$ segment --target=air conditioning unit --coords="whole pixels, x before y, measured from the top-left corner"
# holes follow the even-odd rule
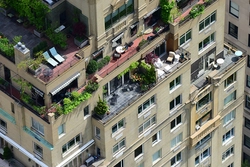
[[[200,128],[200,125],[196,125],[195,128],[197,130],[201,129]]]

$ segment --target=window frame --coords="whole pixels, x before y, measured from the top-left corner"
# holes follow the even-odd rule
[[[183,140],[183,133],[182,132],[180,133],[172,139],[170,145],[171,143],[171,149],[175,148],[176,146],[180,145]]]
[[[58,135],[59,137],[65,134],[65,123],[61,124],[58,128]],[[59,133],[59,128],[62,127],[61,129],[62,129],[61,133]]]
[[[118,142],[112,147],[112,153],[115,154],[119,152],[124,148],[126,147],[126,141],[124,137],[123,139],[122,139]],[[115,152],[114,149],[116,146],[117,148],[117,149]]]
[[[232,101],[236,100],[236,90],[231,93],[225,98],[224,99],[224,107],[229,105]]]
[[[236,109],[233,110],[229,113],[223,117],[223,126],[224,126],[231,122],[235,119],[236,115]]]
[[[198,48],[198,52],[202,52],[203,51],[207,48],[213,43],[215,42],[215,32],[214,32],[208,36],[203,40],[200,42],[199,41]],[[208,42],[205,41],[208,40]],[[201,48],[200,46],[201,44]]]
[[[197,156],[195,158],[195,166],[199,165],[201,163],[209,157],[211,156],[211,148],[210,147],[208,148],[201,153]]]
[[[216,11],[213,12],[204,19],[203,20],[199,22],[199,32],[203,32],[202,31],[210,26],[215,22],[216,22],[216,18],[217,14],[216,16]],[[207,25],[206,26],[205,22],[208,18],[209,20],[209,24]],[[215,19],[213,21],[212,19],[215,15]],[[201,26],[202,25],[204,26]]]
[[[62,154],[64,155],[72,151],[75,147],[81,143],[81,135],[79,134],[77,135],[73,138],[67,142],[62,146]],[[70,144],[72,140],[74,140],[74,144],[70,145]],[[64,148],[66,148],[65,150],[64,152]]]
[[[189,30],[185,32],[185,33],[180,36],[179,45],[182,46],[186,44],[187,43],[192,40],[192,29],[189,29]],[[183,42],[181,42],[182,40],[182,38],[184,38]]]
[[[234,128],[231,128],[230,130],[225,133],[222,137],[222,143],[224,144],[231,140],[235,135],[235,133]]]
[[[182,155],[180,151],[179,153],[178,153],[173,157],[172,157],[170,161],[170,165],[171,167],[176,165],[181,162],[182,158]]]
[[[169,108],[170,112],[174,110],[182,104],[182,95],[181,94],[179,95],[173,99],[173,100],[169,102]],[[173,102],[173,106],[172,104]]]
[[[34,141],[33,146],[33,152],[41,158],[43,158],[43,147],[42,147],[36,143]],[[38,148],[38,149],[37,150],[37,148]]]
[[[162,149],[159,149],[159,150],[155,152],[152,156],[152,163],[154,164],[158,162],[162,157]],[[154,157],[155,157],[157,156],[157,157],[155,160]]]
[[[101,138],[101,133],[100,128],[99,128],[95,126],[95,137],[100,140]],[[98,134],[98,132],[99,132],[99,133]]]
[[[250,148],[250,137],[249,137],[246,135],[244,135],[244,146],[248,148],[249,150]],[[247,138],[248,141],[246,141]]]
[[[207,142],[212,138],[212,134],[210,133],[208,134],[200,140],[198,141],[195,147],[196,150],[198,148]]]
[[[145,112],[150,108],[156,104],[156,99],[154,94],[153,96],[148,99],[142,103],[142,104],[138,106],[138,115],[140,115]],[[147,105],[145,104],[149,103],[149,105]],[[144,106],[146,105],[146,107]]]
[[[90,111],[89,106],[88,104],[87,106],[85,106],[83,110],[84,116],[85,117],[86,117],[90,116],[90,112],[88,111]]]
[[[230,22],[229,21],[228,30],[228,34],[237,39],[238,39],[238,33],[239,35],[238,30],[238,26],[237,26],[234,24]]]
[[[225,161],[234,154],[234,145],[232,146],[222,153],[222,161]]]
[[[178,127],[182,124],[182,115],[181,114],[178,116],[170,122],[170,127],[171,131]],[[174,125],[174,126],[171,125],[175,124]]]
[[[153,116],[144,122],[139,126],[138,131],[139,135],[143,134],[144,133],[154,125],[156,124],[156,115],[153,115]],[[148,126],[145,126],[146,125]],[[141,129],[143,130],[140,130]]]
[[[3,132],[7,133],[7,122],[0,118],[0,127]]]
[[[172,91],[176,89],[177,87],[181,85],[181,75],[178,76],[178,77],[173,80],[169,83],[169,90]]]
[[[125,118],[124,118],[119,121],[114,125],[113,125],[111,129],[113,135],[114,134],[119,133],[123,128],[124,130],[125,124]],[[113,130],[115,127],[116,130],[115,131]]]
[[[244,125],[246,128],[250,130],[250,120],[245,117],[245,121]]]
[[[37,121],[32,117],[31,118],[31,129],[36,130],[34,131],[42,135],[43,137],[44,135],[44,126]]]
[[[134,158],[136,159],[142,156],[143,154],[143,145],[141,145],[135,149],[134,152]],[[137,152],[138,151],[140,152]]]
[[[157,143],[161,141],[161,130],[159,131],[152,136],[152,144],[153,146],[157,144]],[[155,136],[155,140],[154,138]]]
[[[237,73],[236,72],[234,73],[228,77],[228,78],[224,80],[224,89],[225,89],[230,86],[235,82],[236,82],[237,78]]]
[[[200,111],[198,110],[200,109],[204,106],[211,102],[212,100],[212,92],[209,92],[209,93],[202,97],[196,104],[196,111]]]
[[[229,7],[229,13],[237,18],[239,18],[239,5],[237,4],[231,0],[230,0]],[[237,8],[234,8],[236,7],[231,5],[234,4],[238,6],[238,10]],[[232,10],[232,9],[236,11],[238,14],[233,13]]]

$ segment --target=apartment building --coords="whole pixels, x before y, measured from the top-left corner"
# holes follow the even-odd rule
[[[250,73],[249,67],[250,41],[250,27],[249,10],[250,2],[246,1],[238,0],[240,1],[226,1],[226,8],[225,29],[225,37],[229,43],[230,43],[235,47],[241,48],[241,50],[245,50],[248,56],[247,60],[245,79],[246,77],[245,88],[245,95],[244,116],[243,129],[242,142],[243,146],[242,161],[246,161],[250,162],[250,148],[248,143],[250,134],[249,131],[249,126],[248,126],[250,118],[249,115],[249,84],[248,84]]]
[[[0,144],[2,148],[7,145],[13,153],[15,158],[26,166],[58,167],[99,166],[115,167],[136,166],[141,167],[162,166],[166,167],[179,166],[241,166],[241,154],[235,154],[242,151],[241,140],[242,136],[244,89],[240,84],[245,78],[245,52],[237,56],[236,51],[229,43],[224,44],[224,38],[225,0],[212,0],[204,2],[200,0],[179,1],[177,4],[182,14],[177,16],[168,24],[161,22],[161,9],[159,0],[111,0],[101,1],[97,0],[85,1],[70,0],[66,1],[46,1],[46,2],[51,10],[46,21],[53,23],[59,22],[61,28],[72,21],[70,14],[77,9],[80,13],[80,20],[86,24],[88,44],[80,48],[69,45],[68,51],[59,50],[65,61],[53,68],[47,63],[41,64],[41,72],[37,74],[17,67],[19,63],[32,55],[32,47],[37,39],[32,37],[22,39],[25,45],[19,43],[14,46],[15,54],[12,60],[4,54],[0,54],[1,66],[0,74],[1,78],[0,95],[0,113],[1,123]],[[107,55],[111,56],[110,62],[93,74],[85,73],[90,61]],[[107,102],[109,109],[106,114],[97,114],[95,108],[102,98]],[[99,88],[91,93],[85,93],[87,86],[92,82],[98,83]],[[189,12],[195,6],[203,11],[193,18]],[[8,15],[0,17],[8,25],[15,25]],[[2,27],[1,33],[8,37],[8,31]],[[28,100],[24,98],[23,94],[30,96]],[[38,112],[37,106],[45,110]],[[126,50],[120,48],[126,44]],[[29,87],[21,87],[28,83]],[[143,46],[141,41],[145,41]]]

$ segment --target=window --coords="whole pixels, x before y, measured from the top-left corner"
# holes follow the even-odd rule
[[[109,29],[109,28],[117,22],[124,18],[126,16],[134,12],[134,0],[128,0],[127,4],[125,4],[118,8],[117,10],[105,17],[104,22],[105,20],[105,30]]]
[[[130,26],[130,33],[131,37],[137,34],[138,29],[137,25],[138,26],[137,24],[139,23],[136,23]]]
[[[247,60],[247,66],[250,67],[250,55],[248,55]],[[249,16],[249,18],[250,18],[250,17]]]
[[[114,133],[123,128],[124,128],[124,119],[120,120],[119,122],[112,126],[112,133]]]
[[[234,167],[234,163],[231,163],[231,164],[226,167]]]
[[[207,135],[199,141],[198,142],[195,147],[197,149],[198,148],[205,143],[210,139],[211,139],[211,133],[210,133]]]
[[[245,119],[245,127],[249,129],[250,131],[250,120],[246,118]]]
[[[209,26],[216,21],[216,11],[214,12],[201,21],[199,23],[199,31],[201,31]]]
[[[246,81],[246,85],[249,89],[250,87],[250,76],[248,75],[247,74]]]
[[[0,127],[2,131],[6,133],[7,131],[7,123],[1,119],[0,120]]]
[[[183,138],[182,133],[180,133],[180,134],[176,136],[176,137],[171,140],[171,148],[175,148],[174,147],[181,143]]]
[[[43,156],[43,148],[38,145],[39,144],[34,143],[34,153],[40,157],[42,158]]]
[[[243,154],[243,162],[247,162],[246,161],[250,162],[250,156],[248,154],[244,153]]]
[[[228,96],[224,99],[224,106],[225,106],[231,102],[232,101],[236,99],[236,90],[233,92]]]
[[[197,47],[199,47],[199,51],[200,51],[206,48],[207,47],[209,47],[207,46],[215,41],[215,33],[213,33],[198,44],[200,45]]]
[[[89,105],[85,107],[84,110],[84,117],[88,116],[89,114]]]
[[[172,158],[171,159],[171,166],[173,166],[177,164],[181,161],[181,152],[180,152]]]
[[[102,138],[100,136],[100,129],[97,127],[95,127],[95,135],[97,139],[98,139]]]
[[[200,155],[195,158],[195,165],[197,165],[203,161],[210,156],[210,146],[209,148],[203,151]]]
[[[177,87],[177,86],[181,84],[181,76],[178,76],[177,78],[170,82],[169,86],[170,90],[172,90]]]
[[[153,145],[157,143],[161,140],[161,131],[158,131],[157,133],[152,136],[152,143]]]
[[[211,96],[212,98],[211,94],[212,96],[211,92],[206,95],[201,99],[197,102],[196,106],[196,110],[198,110],[205,105],[211,101],[212,100]]]
[[[177,126],[181,124],[182,120],[181,119],[181,115],[180,115],[177,117],[172,121],[171,122],[171,130]]]
[[[150,107],[155,104],[155,96],[152,96],[150,99],[146,100],[143,104],[138,107],[138,114],[142,113],[144,111]]]
[[[250,109],[250,97],[246,95],[245,106],[246,108]]]
[[[58,136],[59,136],[65,133],[65,124],[61,124],[58,128]]]
[[[236,81],[236,73],[233,74],[227,78],[224,82],[224,88],[228,87],[230,85]]]
[[[248,34],[248,47],[250,47],[250,34]]]
[[[238,18],[239,16],[239,6],[237,4],[230,0],[230,6],[229,10],[230,14],[231,14],[236,17]]]
[[[38,122],[33,118],[31,118],[32,122],[32,129],[33,129],[39,133],[43,135],[44,135],[44,129],[43,125]]]
[[[153,164],[154,164],[161,159],[161,149],[159,150],[152,155]]]
[[[226,115],[223,119],[223,125],[225,125],[232,121],[235,117],[235,110],[232,111]]]
[[[231,146],[230,148],[225,151],[222,155],[222,161],[226,160],[227,158],[234,154],[234,146]]]
[[[212,118],[212,111],[210,111],[207,113],[198,120],[196,121],[196,125],[199,125],[201,127],[203,125]]]
[[[68,142],[62,146],[62,153],[64,153],[68,151],[75,146],[80,144],[80,134],[79,134],[73,138]]]
[[[179,105],[181,104],[181,95],[178,96],[170,102],[169,107],[170,105],[170,110],[174,109],[175,108]]]
[[[189,42],[191,39],[191,35],[192,37],[191,33],[191,29],[189,30],[185,33],[182,35],[181,34],[180,41],[180,46],[187,42]]]
[[[113,146],[113,154],[117,153],[119,151],[125,147],[125,138],[123,138],[123,139]]]
[[[230,21],[229,24],[229,30],[228,31],[230,35],[237,39],[238,39],[238,27],[232,23]]]
[[[134,156],[135,158],[143,154],[143,146],[142,145],[138,147],[134,152]]]
[[[156,116],[155,115],[149,119],[145,122],[139,126],[139,134],[142,134],[144,132],[156,123]]]
[[[125,167],[122,159],[121,161],[114,166],[115,167]]]
[[[244,135],[244,145],[248,148],[250,149],[250,138],[248,136]]]
[[[15,113],[15,110],[14,103],[11,103],[11,109],[12,113]]]
[[[222,140],[223,144],[224,143],[228,141],[233,137],[234,137],[234,128],[232,128],[232,129],[227,132],[227,133],[223,135]]]

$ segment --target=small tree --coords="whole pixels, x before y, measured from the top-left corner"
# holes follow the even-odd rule
[[[106,101],[102,100],[99,95],[99,102],[98,100],[97,105],[94,109],[95,113],[99,115],[104,115],[108,110],[109,109],[107,104]]]
[[[169,23],[172,19],[171,15],[171,11],[176,5],[175,1],[173,1],[169,2],[168,0],[160,0],[161,14],[162,21],[165,23]]]
[[[90,60],[90,61],[87,67],[86,72],[89,74],[91,74],[97,71],[98,67],[98,63],[94,60]]]
[[[7,160],[11,159],[13,154],[12,153],[9,147],[7,146],[4,147],[3,158]]]

